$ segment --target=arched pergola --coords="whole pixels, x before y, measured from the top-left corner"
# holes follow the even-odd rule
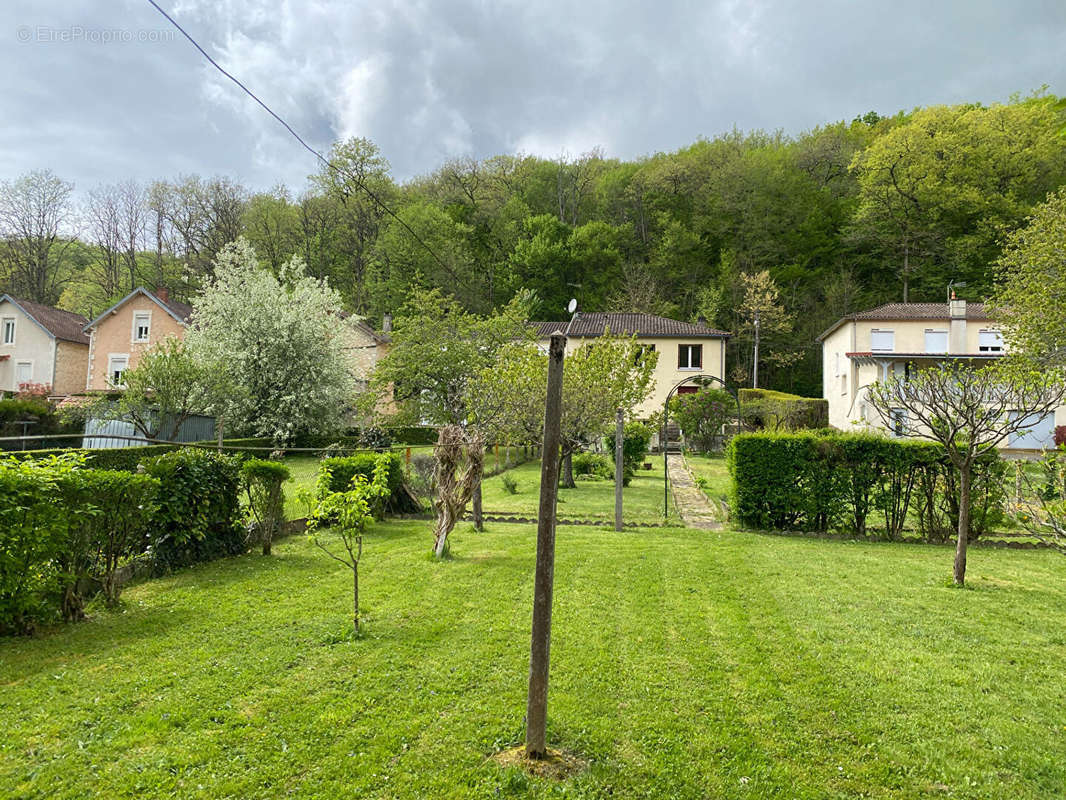
[[[660,446],[663,452],[664,466],[664,520],[668,517],[669,503],[669,486],[667,434],[670,401],[680,387],[690,383],[695,382],[705,385],[715,383],[732,396],[739,412],[740,405],[737,393],[731,390],[721,378],[704,373],[697,373],[685,377],[674,385],[668,393],[664,402],[664,410],[662,426],[660,434]]]

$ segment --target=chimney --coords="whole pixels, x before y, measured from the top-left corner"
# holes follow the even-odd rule
[[[707,322],[706,318],[702,315],[700,315],[697,320],[697,324],[701,326],[706,327],[708,323]]]
[[[383,314],[382,331],[385,333],[389,333],[392,329],[392,314],[387,312]]]
[[[952,298],[949,303],[950,322],[949,335],[949,353],[956,354],[962,354],[967,352],[967,339],[966,300]]]
[[[163,287],[158,287],[155,292],[156,296],[164,303],[167,303],[169,300],[169,292],[167,288]]]

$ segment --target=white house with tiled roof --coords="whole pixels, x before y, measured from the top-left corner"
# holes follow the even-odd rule
[[[13,393],[26,384],[48,385],[53,396],[62,396],[83,390],[88,356],[89,338],[82,330],[88,320],[81,315],[3,294],[0,298],[0,393]]]
[[[695,392],[699,387],[691,379],[699,375],[707,375],[724,382],[726,343],[731,334],[700,323],[691,323],[643,313],[579,313],[572,325],[567,322],[535,322],[538,340],[545,346],[554,330],[566,331],[570,324],[567,354],[608,330],[613,334],[633,335],[641,345],[659,353],[650,395],[637,410],[637,417],[647,418],[662,410],[668,393],[680,383],[677,393]]]
[[[912,369],[952,360],[978,364],[1002,358],[1006,349],[1002,335],[982,303],[972,303],[959,299],[944,303],[891,303],[843,317],[818,337],[823,349],[823,395],[828,401],[830,426],[845,430],[861,427],[883,428],[880,418],[866,400],[868,386],[893,374],[904,376]],[[1007,446],[1016,449],[1036,449],[1052,445],[1055,424],[1066,424],[1066,412],[1061,408],[1056,415],[1034,421],[1027,432],[1012,437]],[[900,416],[899,429],[903,429],[906,421]]]

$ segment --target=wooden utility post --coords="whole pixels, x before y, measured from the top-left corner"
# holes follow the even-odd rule
[[[615,449],[615,531],[621,531],[623,527],[623,489],[624,471],[623,467],[624,443],[624,428],[623,409],[618,407],[616,418]]]
[[[548,681],[554,567],[555,519],[560,459],[563,367],[566,337],[557,330],[550,339],[547,381],[547,395],[543,436],[541,481],[539,506],[529,681],[526,720],[526,756],[530,759],[541,759],[547,755],[546,734]]]

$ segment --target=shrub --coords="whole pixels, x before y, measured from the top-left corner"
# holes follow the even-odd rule
[[[259,459],[247,459],[241,466],[241,476],[249,507],[250,521],[261,543],[263,555],[270,555],[272,542],[279,532],[284,516],[284,496],[283,483],[291,477],[287,467],[278,462]]]
[[[741,421],[749,430],[799,430],[824,428],[828,426],[828,400],[820,398],[808,398],[781,392],[759,389],[740,389],[738,393]]]
[[[703,388],[697,392],[673,396],[670,402],[670,417],[677,422],[683,432],[686,446],[694,451],[707,452],[721,448],[724,425],[735,416],[737,409],[736,403],[732,395],[723,389]]]
[[[144,460],[145,472],[161,481],[158,508],[152,520],[150,534],[153,574],[160,574],[188,565],[246,551],[239,499],[240,479],[240,459],[202,449],[185,448]]]
[[[105,470],[77,469],[60,473],[56,483],[59,504],[65,509],[63,547],[57,560],[62,578],[62,612],[65,619],[76,620],[83,617],[84,604],[98,583],[108,606],[116,606],[120,592],[119,570],[129,560],[143,553],[147,546],[148,529],[155,515],[159,481],[147,475]]]
[[[405,492],[402,456],[396,453],[360,453],[351,456],[325,459],[321,462],[320,470],[316,485],[316,496],[322,498],[331,493],[347,491],[355,475],[361,475],[369,481],[373,481],[375,468],[381,459],[387,470],[387,484],[390,492],[382,498],[375,499],[375,514],[379,516],[385,511],[404,512],[411,510],[411,503]]]
[[[511,475],[503,474],[501,478],[501,481],[506,492],[511,495],[516,495],[518,492],[518,483]]]
[[[575,477],[595,475],[607,480],[614,480],[614,468],[612,462],[607,456],[591,453],[575,453],[572,457],[572,466]]]
[[[1057,449],[1066,446],[1066,425],[1055,426],[1054,433],[1054,443]]]
[[[733,480],[731,499],[734,516],[748,527],[785,530],[794,529],[823,531],[838,527],[859,535],[867,535],[869,514],[875,509],[882,512],[885,537],[900,538],[913,500],[919,522],[919,536],[932,542],[953,534],[952,521],[957,525],[958,513],[953,470],[942,448],[935,444],[872,435],[819,432],[741,434],[727,448],[727,461]],[[1002,463],[993,452],[982,469],[983,478],[975,480],[973,530],[979,532],[995,522],[1002,496]]]
[[[653,432],[650,426],[642,422],[634,421],[625,424],[623,432],[623,485],[628,486],[636,470],[640,468],[648,452]],[[614,461],[615,449],[615,440],[614,435],[604,437],[604,446],[608,449],[612,465]],[[613,468],[610,476],[613,480],[614,474]]]

